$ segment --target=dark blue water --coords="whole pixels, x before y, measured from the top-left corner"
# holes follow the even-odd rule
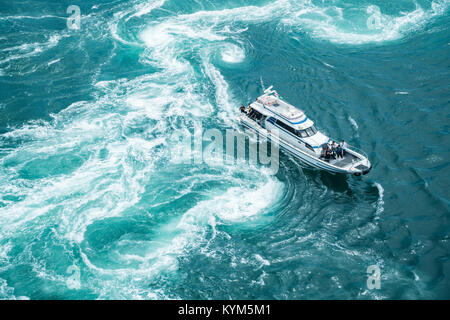
[[[413,299],[450,298],[449,144],[450,17],[448,0],[350,1],[328,0],[142,1],[27,1],[1,0],[0,5],[0,299]],[[281,152],[278,172],[272,175],[266,166],[227,162],[217,165],[172,162],[170,137],[176,128],[192,131],[192,121],[201,122],[205,130],[237,128],[238,106],[260,96],[260,76],[268,86],[272,83],[285,100],[303,109],[321,130],[366,151],[374,167],[365,177],[341,176],[304,168],[301,163]],[[78,4],[81,14],[80,29],[68,29],[66,8]],[[367,287],[367,268],[374,264],[381,270],[380,289]]]

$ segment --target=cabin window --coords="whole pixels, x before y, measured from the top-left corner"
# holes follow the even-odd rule
[[[313,126],[304,130],[297,130],[293,128],[287,124],[282,121],[275,119],[272,118],[269,121],[276,125],[297,136],[302,138],[306,138],[312,136],[316,133],[317,133],[317,129]],[[273,119],[273,123],[271,120],[272,120]]]
[[[298,130],[297,133],[298,136],[302,138],[304,138],[308,137],[308,135],[306,131],[304,130]]]
[[[308,135],[309,136],[310,136],[314,135],[317,131],[313,129],[316,129],[312,127],[308,128],[307,127],[306,131]]]
[[[279,120],[276,120],[276,124],[287,131],[295,135],[296,134],[296,130],[285,123]]]
[[[317,133],[317,129],[313,126],[304,130],[299,130],[297,131],[297,135],[302,138],[306,138],[312,136]]]

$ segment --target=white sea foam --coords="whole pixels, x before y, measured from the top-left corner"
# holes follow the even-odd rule
[[[130,16],[127,20],[132,18],[135,17],[141,17],[141,16],[149,13],[155,9],[161,7],[165,2],[165,0],[161,0],[157,1],[145,2],[139,4],[135,7],[133,9],[134,13],[130,15]]]
[[[212,63],[210,63],[208,58],[204,58],[204,70],[210,81],[212,81],[214,85],[216,93],[215,92],[216,104],[222,109],[218,112],[218,116],[228,125],[233,126],[231,119],[230,121],[230,116],[233,112],[233,105],[229,92],[229,86],[220,72]]]
[[[278,182],[271,179],[257,188],[253,189],[241,187],[232,187],[222,194],[211,198],[210,200],[206,200],[198,204],[194,210],[203,212],[207,212],[217,217],[224,223],[237,222],[243,222],[259,214],[271,204],[276,202],[282,192],[282,185]]]
[[[5,243],[7,244],[1,245],[0,246],[0,265],[6,265],[8,264],[9,256],[9,252],[12,248],[12,246],[10,242]],[[1,271],[1,267],[0,269]]]
[[[356,131],[357,129],[358,131],[359,127],[356,121],[350,116],[348,118],[350,122]]]
[[[120,24],[128,22],[131,18],[136,17],[141,17],[141,16],[149,13],[155,9],[161,7],[165,2],[165,0],[157,0],[159,1],[143,2],[139,2],[134,6],[128,7],[128,3],[126,9],[121,11],[115,12],[112,20],[108,22],[109,29],[113,38],[118,41],[124,44],[133,45],[139,45],[133,40],[124,39],[119,32]]]
[[[104,275],[114,275],[113,280],[106,280],[106,282],[129,280],[127,296],[132,296],[136,298],[142,297],[143,293],[134,292],[134,283],[139,283],[139,280],[152,278],[162,273],[169,273],[178,270],[178,257],[186,252],[198,248],[206,254],[210,253],[206,250],[207,244],[211,240],[206,237],[210,230],[214,240],[217,223],[233,223],[246,221],[250,218],[255,218],[262,213],[266,206],[281,195],[282,187],[268,175],[264,174],[254,188],[248,187],[232,187],[222,193],[200,202],[185,212],[179,217],[174,218],[164,225],[158,227],[158,235],[150,241],[133,241],[134,252],[140,252],[140,254],[117,254],[125,267],[131,262],[139,263],[139,268],[130,268],[126,267],[110,269],[99,266],[92,262],[86,253],[82,253],[83,262],[94,272]],[[243,183],[235,177],[235,172],[246,169],[234,166],[227,168],[232,172],[221,176],[222,180]],[[267,198],[261,195],[270,187],[273,192],[273,187],[267,186],[275,183],[279,185],[274,188],[280,190]],[[254,255],[259,268],[270,263],[259,255]],[[127,240],[120,240],[121,244],[128,246]],[[107,288],[113,288],[114,284],[108,284]],[[161,298],[162,291],[155,296]],[[254,173],[259,174],[255,168]],[[111,297],[109,290],[107,296]]]
[[[376,216],[378,217],[383,213],[384,209],[384,189],[381,184],[380,184],[376,182],[374,184],[378,190],[379,195],[379,199],[377,200],[376,207]]]
[[[47,67],[48,66],[52,65],[60,61],[62,59],[55,59],[47,63]]]
[[[270,262],[266,259],[264,259],[261,255],[257,254],[254,255],[255,258],[260,264],[259,268],[262,268],[264,266],[269,266],[270,264]]]
[[[233,44],[229,44],[224,47],[221,54],[222,60],[228,63],[233,63],[231,64],[242,62],[245,58],[245,53],[243,49],[238,46]]]
[[[0,60],[0,64],[4,64],[8,62],[21,59],[30,57],[35,56],[47,50],[56,46],[63,36],[59,34],[53,34],[48,37],[48,41],[40,43],[26,43],[18,46],[10,47],[2,49],[3,52],[8,52],[8,57],[2,60]]]
[[[0,17],[0,20],[13,20],[32,19],[36,19],[36,20],[53,18],[62,19],[67,19],[67,17],[58,16],[50,15],[45,15],[31,16],[27,16],[17,15],[15,16],[8,16]]]
[[[417,4],[415,9],[409,12],[404,12],[396,16],[384,14],[381,9],[376,17],[377,24],[373,28],[369,28],[368,24],[375,11],[370,9],[374,6],[355,8],[351,10],[360,10],[359,20],[352,21],[346,19],[345,10],[337,6],[327,6],[315,5],[308,1],[302,2],[297,6],[292,6],[296,13],[291,12],[281,19],[283,23],[294,27],[299,27],[314,37],[337,43],[352,44],[359,44],[397,40],[407,35],[421,27],[436,16],[442,15],[447,9],[450,2],[447,0],[433,1],[429,10],[424,9]]]
[[[14,294],[14,289],[8,286],[6,280],[0,278],[0,299],[3,300],[3,299],[14,300],[15,298]]]

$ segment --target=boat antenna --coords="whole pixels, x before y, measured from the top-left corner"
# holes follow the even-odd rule
[[[264,83],[262,77],[262,76],[260,76],[260,82],[264,93],[265,89]]]

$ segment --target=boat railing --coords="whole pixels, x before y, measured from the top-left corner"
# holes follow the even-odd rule
[[[346,146],[344,150],[347,149],[348,149],[356,153],[361,155],[367,159],[368,159],[368,155],[361,149],[347,143],[346,142]],[[355,163],[352,163],[351,168],[353,168],[359,161]],[[338,143],[336,139],[331,139],[331,141],[335,141],[333,142]]]
[[[364,157],[368,159],[368,157],[367,155],[363,150],[356,147],[347,143],[346,144],[346,149],[349,149],[355,152],[364,156]],[[332,138],[330,138],[330,142],[334,141],[337,144],[339,144],[339,140]]]

